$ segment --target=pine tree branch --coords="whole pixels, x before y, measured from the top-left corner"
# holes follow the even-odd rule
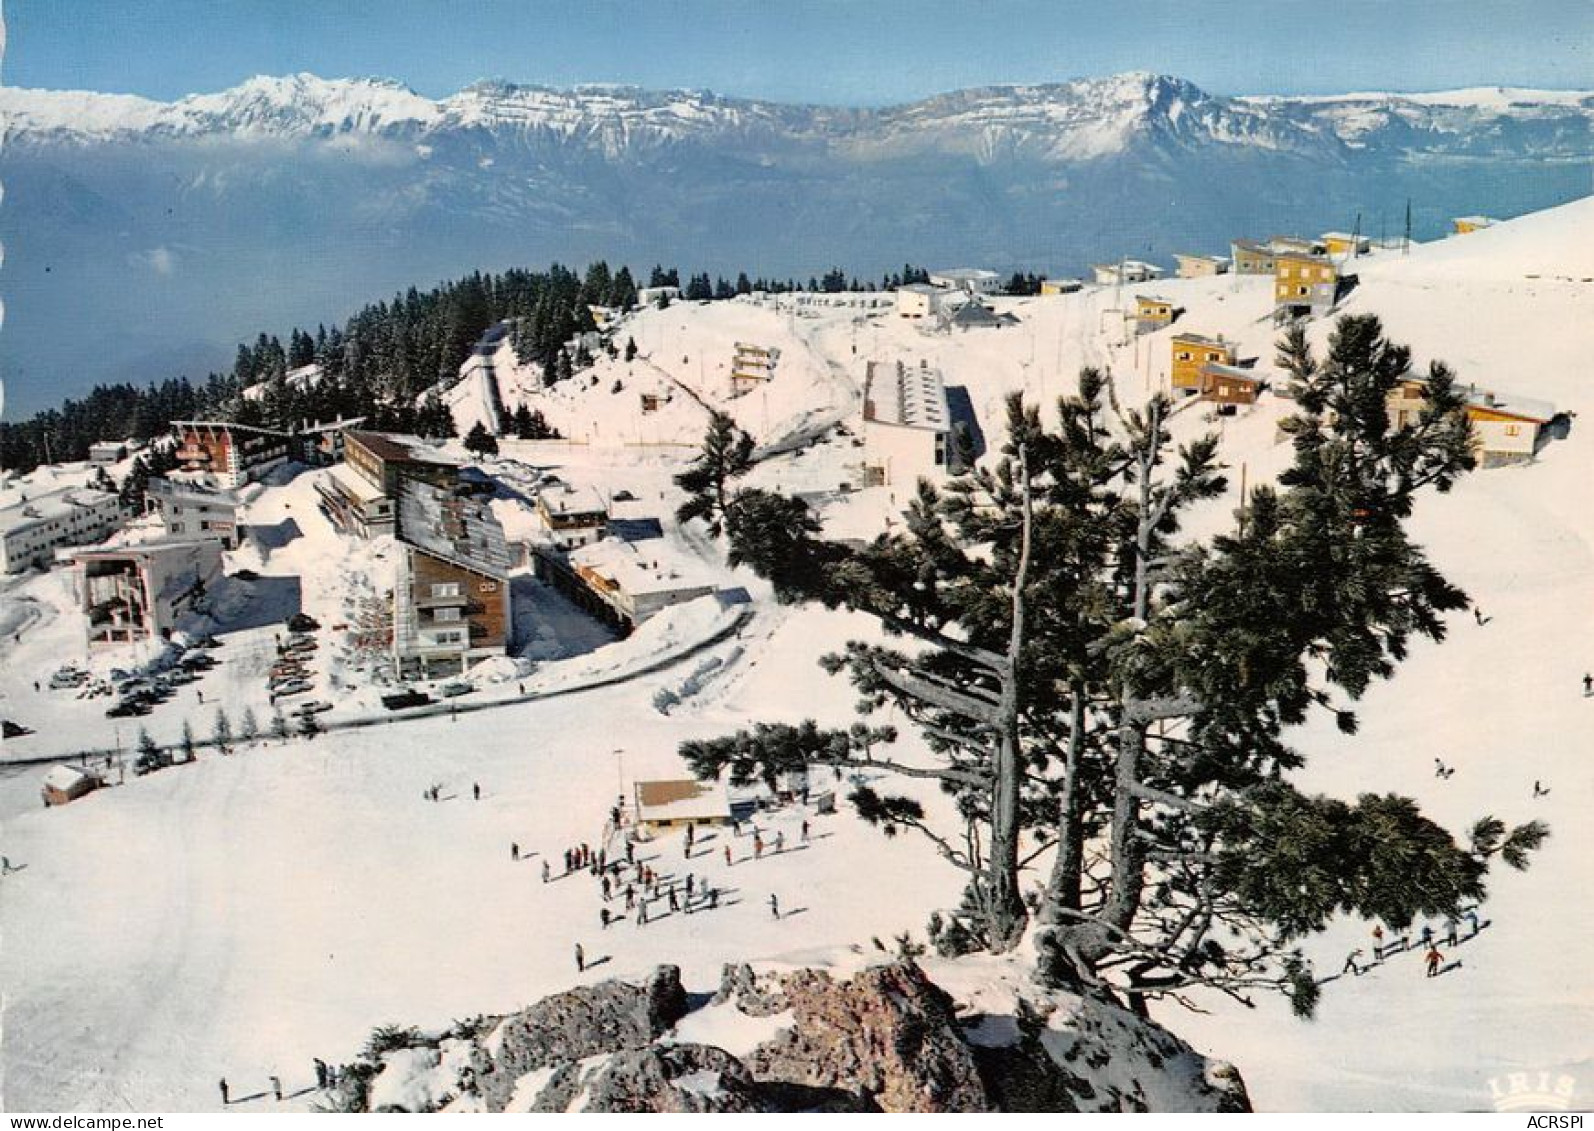
[[[1000,720],[1000,714],[995,704],[961,691],[954,690],[929,679],[890,667],[882,663],[871,661],[872,670],[884,682],[910,698],[972,719],[986,726],[996,726]]]

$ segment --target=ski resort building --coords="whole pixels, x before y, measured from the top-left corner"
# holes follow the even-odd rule
[[[1234,275],[1273,275],[1275,270],[1274,251],[1266,244],[1248,240],[1236,240],[1231,243],[1231,259]]]
[[[897,315],[907,318],[917,318],[932,317],[940,313],[943,299],[947,296],[945,290],[926,284],[916,284],[903,285],[895,290]]]
[[[638,781],[634,787],[634,802],[636,825],[643,833],[653,835],[668,829],[687,826],[728,825],[731,820],[731,809],[726,787],[718,782],[705,782],[692,779]]]
[[[1340,272],[1331,259],[1317,253],[1294,251],[1280,251],[1275,256],[1275,320],[1281,322],[1297,318],[1319,316],[1329,313],[1339,297],[1342,282]]]
[[[862,432],[865,450],[864,482],[869,485],[913,484],[920,478],[946,473],[951,459],[951,417],[942,374],[921,361],[918,368],[909,368],[899,361],[893,364],[870,362],[866,372]]]
[[[1134,317],[1136,333],[1141,334],[1153,332],[1170,326],[1177,316],[1177,309],[1172,301],[1164,297],[1151,295],[1137,295]]]
[[[167,536],[174,539],[216,538],[228,550],[237,549],[242,535],[237,520],[239,500],[235,493],[199,483],[156,477],[148,482],[146,490],[148,496],[159,510]]]
[[[991,328],[998,329],[1018,323],[1018,318],[1009,312],[997,313],[978,299],[973,297],[956,309],[942,315],[939,322],[939,329],[949,332],[953,330],[965,331],[980,328]]]
[[[123,512],[118,495],[90,488],[62,488],[0,510],[0,573],[10,574],[53,563],[59,548],[100,542],[118,529],[123,522]]]
[[[1211,338],[1192,333],[1182,333],[1172,336],[1170,382],[1172,388],[1192,395],[1202,390],[1202,368],[1210,364],[1231,365],[1236,361],[1235,346],[1221,337]]]
[[[1523,462],[1532,458],[1549,439],[1551,427],[1558,414],[1554,404],[1467,385],[1465,411],[1476,442],[1476,452],[1480,467],[1489,468]],[[1415,425],[1426,401],[1426,382],[1412,378],[1389,394],[1386,404],[1391,426],[1397,428]]]
[[[560,483],[551,485],[538,492],[536,511],[541,525],[558,548],[567,551],[596,542],[603,537],[608,523],[608,508],[596,490]]]
[[[1370,239],[1353,233],[1329,232],[1323,234],[1318,241],[1324,253],[1332,257],[1343,258],[1363,255],[1370,251]]]
[[[731,375],[732,395],[738,395],[748,392],[771,379],[779,356],[780,349],[739,341],[734,346]]]
[[[970,294],[996,294],[1001,288],[1001,279],[997,273],[988,269],[970,268],[956,268],[935,272],[931,272],[928,277],[931,285],[947,290],[964,292]]]
[[[1235,406],[1255,404],[1263,384],[1262,375],[1253,370],[1217,362],[1210,362],[1200,366],[1200,393],[1203,400],[1220,406],[1220,410],[1232,412]]]
[[[415,480],[441,487],[451,486],[457,481],[460,466],[457,461],[443,454],[435,444],[414,435],[356,430],[348,430],[345,440],[345,463],[371,485],[390,497],[397,497],[402,482]]]
[[[334,465],[344,461],[347,433],[351,430],[360,428],[364,422],[364,416],[349,419],[309,425],[299,431],[300,456],[305,462],[324,467]]]
[[[315,483],[321,512],[343,533],[365,539],[396,532],[394,499],[347,464],[336,464],[326,469]]]
[[[101,787],[103,783],[99,777],[82,769],[62,764],[50,767],[44,776],[41,793],[44,804],[50,807],[64,805],[76,800]]]
[[[79,550],[73,556],[78,603],[87,620],[87,638],[90,646],[163,638],[176,628],[179,618],[192,610],[222,573],[222,543],[216,538],[171,538],[123,546]]]
[[[1177,276],[1181,278],[1195,278],[1210,277],[1227,273],[1229,268],[1229,260],[1219,256],[1184,254],[1175,254]]]
[[[537,554],[538,575],[562,590],[589,613],[627,634],[662,610],[716,592],[717,584],[700,563],[674,550],[664,539],[653,538],[634,541],[610,537],[572,550],[566,557],[546,550]]]
[[[1076,278],[1043,279],[1040,286],[1040,296],[1049,297],[1076,293],[1083,289],[1083,281]]]
[[[1490,217],[1479,215],[1473,215],[1455,218],[1452,221],[1452,235],[1462,235],[1486,229],[1493,226],[1497,221]]]
[[[508,575],[512,560],[503,531],[487,504],[463,492],[416,480],[401,482],[398,503],[398,524],[404,547],[394,591],[394,660],[400,678],[430,678],[459,674],[473,663],[505,651],[513,633]]]
[[[174,421],[173,428],[178,441],[175,455],[183,470],[207,473],[221,487],[235,489],[263,477],[274,469],[286,463],[293,455],[294,438],[287,432],[227,422],[203,421]]]
[[[1163,276],[1163,270],[1152,264],[1136,260],[1124,260],[1120,262],[1091,265],[1095,282],[1100,285],[1138,284],[1152,281]]]
[[[126,441],[99,441],[90,445],[88,452],[88,463],[95,465],[108,465],[116,463],[127,457],[128,453],[128,447]]]

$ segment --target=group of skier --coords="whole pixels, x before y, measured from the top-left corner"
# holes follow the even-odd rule
[[[1406,949],[1408,944],[1403,938],[1386,944],[1384,930],[1381,924],[1375,924],[1371,932],[1373,956],[1373,963],[1363,963],[1364,950],[1356,947],[1347,956],[1341,972],[1359,976],[1390,955]],[[1426,977],[1436,977],[1442,972],[1443,954],[1439,947],[1441,939],[1430,924],[1424,924],[1412,949],[1420,950]],[[1464,938],[1460,935],[1459,920],[1456,916],[1447,917],[1442,940],[1446,947],[1454,949],[1461,943],[1477,936],[1481,928],[1476,909],[1470,909],[1459,918],[1467,920],[1469,932]]]

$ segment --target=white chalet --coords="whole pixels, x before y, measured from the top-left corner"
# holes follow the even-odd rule
[[[921,361],[917,368],[909,368],[899,361],[893,364],[870,362],[867,369],[863,411],[863,436],[865,451],[865,482],[872,485],[911,484],[921,477],[945,472],[950,459],[951,420],[942,374]]]

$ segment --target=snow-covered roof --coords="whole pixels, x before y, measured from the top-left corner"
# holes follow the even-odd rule
[[[943,293],[943,289],[927,284],[917,283],[903,285],[895,289],[897,293],[907,293],[923,295],[939,295]]]
[[[1463,224],[1475,227],[1488,227],[1493,225],[1498,222],[1490,217],[1479,215],[1472,215],[1470,216],[1456,217],[1452,222],[1456,224]]]
[[[503,530],[487,502],[406,477],[400,487],[397,520],[401,541],[436,557],[502,579],[512,566]]]
[[[1166,297],[1155,295],[1136,295],[1136,301],[1141,304],[1172,305],[1172,301]]]
[[[444,466],[459,466],[460,461],[444,453],[437,444],[415,435],[350,429],[346,439],[353,440],[385,461],[423,463]]]
[[[945,432],[950,428],[950,413],[942,375],[939,370],[922,366],[913,369],[897,362],[893,368],[872,361],[867,368],[866,399],[867,419],[873,422]]]
[[[86,784],[94,784],[97,780],[93,776],[79,769],[70,766],[57,764],[51,767],[44,775],[43,782],[45,787],[65,792],[69,792]]]
[[[589,515],[601,520],[607,516],[608,508],[603,499],[594,488],[585,485],[558,484],[540,489],[537,497],[539,505],[548,515],[571,516]]]
[[[662,537],[633,541],[608,536],[569,553],[570,562],[579,570],[598,575],[633,597],[698,588],[713,589],[718,582],[699,561],[677,550]]]
[[[1558,413],[1553,403],[1543,400],[1504,393],[1469,385],[1465,391],[1468,407],[1515,416],[1542,424],[1550,422]]]
[[[196,550],[214,548],[219,556],[221,541],[216,538],[157,538],[124,545],[94,547],[73,550],[70,556],[76,560],[92,559],[97,560],[136,559],[148,562],[181,554],[190,554]]]
[[[77,509],[105,505],[116,501],[116,495],[86,487],[66,487],[18,502],[0,511],[0,529],[10,531],[38,523],[67,517]]]
[[[999,280],[1000,276],[994,271],[986,269],[964,267],[935,271],[930,274],[932,280],[947,280],[947,285],[954,285],[970,282],[990,282]]]
[[[385,493],[365,477],[352,470],[345,464],[335,464],[325,469],[326,476],[346,495],[363,503],[373,502],[385,497]]]
[[[691,779],[638,781],[635,786],[636,809],[639,821],[729,819],[730,807],[726,788],[718,782],[703,782]]]
[[[1174,334],[1171,340],[1174,344],[1185,343],[1203,346],[1214,346],[1229,349],[1233,349],[1233,344],[1224,340],[1221,335],[1215,338],[1210,337],[1194,332],[1179,332]]]
[[[1263,379],[1262,374],[1255,370],[1221,363],[1210,362],[1203,364],[1201,373],[1225,377],[1259,384]]]

